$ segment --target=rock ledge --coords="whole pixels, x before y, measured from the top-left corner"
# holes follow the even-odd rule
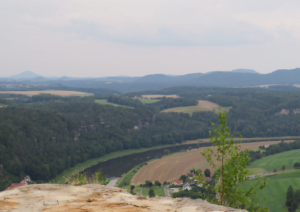
[[[42,184],[38,185],[31,185],[19,187],[11,190],[0,192],[0,211],[25,212],[39,211],[50,212],[125,212],[207,212],[246,212],[246,210],[239,210],[211,204],[202,200],[193,200],[185,198],[178,198],[176,199],[163,197],[149,198],[141,197],[132,195],[125,190],[117,188],[98,185],[91,185],[77,186],[49,184]]]

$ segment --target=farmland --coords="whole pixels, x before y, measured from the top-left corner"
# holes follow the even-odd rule
[[[117,107],[126,107],[131,108],[127,106],[126,106],[113,103],[109,102],[105,99],[100,99],[102,100],[98,99],[94,101],[96,102],[95,103],[106,105],[111,105]]]
[[[178,107],[166,109],[161,111],[162,112],[172,112],[183,113],[187,113],[191,115],[192,115],[193,112],[199,112],[208,111],[214,112],[218,111],[220,106],[217,104],[209,101],[203,100],[198,100],[198,104],[195,106]],[[221,107],[221,111],[230,111],[228,110],[232,107]]]
[[[284,206],[286,198],[286,194],[287,188],[291,185],[293,186],[294,190],[300,189],[300,170],[296,170],[298,171],[293,171],[284,173],[279,175],[269,176],[269,181],[264,189],[257,192],[259,198],[258,203],[259,203],[263,206],[265,206],[269,207],[271,212],[278,212],[287,211],[287,210]],[[248,180],[243,186],[243,188],[247,189],[248,188],[256,182],[256,180]],[[263,198],[265,198],[268,200],[263,200]],[[283,153],[280,153],[276,155],[279,155]]]
[[[254,169],[259,168],[268,172],[273,172],[274,169],[278,170],[277,171],[281,170],[282,165],[285,165],[285,168],[288,169],[292,169],[295,162],[300,162],[300,156],[299,158],[300,152],[300,150],[298,149],[296,150],[292,150],[280,153],[265,157],[261,159],[257,160],[250,164],[249,168]]]
[[[153,181],[157,180],[161,182],[167,181],[168,182],[179,178],[183,174],[189,173],[190,169],[198,167],[202,170],[209,168],[212,172],[216,171],[207,163],[206,164],[206,160],[200,153],[201,149],[196,149],[182,153],[177,154],[170,156],[154,161],[143,167],[139,170],[132,180],[132,183],[136,185],[143,183],[147,180]],[[265,142],[245,143],[241,144],[242,150],[249,149],[256,149],[262,145],[275,144],[281,141],[267,141]],[[214,150],[217,148],[213,147],[211,148]]]
[[[181,98],[177,95],[175,94],[173,95],[142,95],[142,97],[148,99],[163,98],[163,97],[170,98]]]
[[[94,95],[94,94],[82,92],[74,91],[55,90],[46,90],[44,91],[1,91],[0,94],[14,94],[23,95],[32,96],[42,94],[48,94],[60,96],[64,97],[71,96],[90,96]]]
[[[161,101],[160,99],[146,99],[148,98],[143,99],[139,98],[138,100],[144,104],[150,104],[155,103]]]

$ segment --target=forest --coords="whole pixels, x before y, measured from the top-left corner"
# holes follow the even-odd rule
[[[99,157],[111,152],[144,147],[149,147],[164,144],[173,144],[195,139],[208,138],[212,122],[218,123],[218,114],[213,112],[196,112],[191,115],[183,113],[160,113],[161,108],[193,105],[199,100],[208,100],[223,106],[231,106],[228,116],[228,123],[232,128],[233,134],[253,137],[298,136],[300,128],[298,110],[300,106],[299,98],[300,94],[299,90],[289,89],[249,89],[180,87],[159,90],[155,94],[176,94],[184,98],[174,99],[163,99],[158,102],[150,104],[142,104],[131,98],[133,96],[138,96],[143,93],[131,93],[111,96],[106,94],[87,97],[62,97],[47,95],[41,95],[30,97],[19,95],[1,95],[0,104],[5,106],[0,109],[0,190],[5,189],[10,183],[20,181],[24,175],[30,175],[33,180],[49,181],[66,169],[89,159]],[[99,98],[125,105],[130,105],[130,108],[96,104],[94,100]],[[290,113],[286,114],[278,113],[284,108]]]

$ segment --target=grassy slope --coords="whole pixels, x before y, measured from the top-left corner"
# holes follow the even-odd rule
[[[295,162],[300,162],[300,156],[299,158],[300,153],[300,149],[297,150],[293,150],[280,153],[265,157],[261,159],[257,160],[250,164],[249,168],[261,168],[268,171],[273,172],[274,169],[277,169],[277,171],[280,171],[283,164],[287,170],[288,169],[292,169],[294,165]]]
[[[130,108],[130,107],[122,105],[120,105],[109,102],[106,100],[100,99],[102,100],[97,99],[96,101],[95,99],[95,103],[107,105],[111,105],[117,107],[121,106],[122,107],[126,107]]]
[[[155,103],[160,101],[162,100],[156,99],[139,99],[141,98],[137,99],[144,104],[150,104]]]
[[[271,212],[278,212],[287,211],[287,210],[284,206],[286,198],[286,194],[287,188],[291,185],[293,186],[294,190],[300,189],[300,170],[296,170],[298,171],[293,171],[273,176],[269,176],[269,182],[268,182],[266,187],[262,190],[258,191],[258,197],[261,198],[258,202],[262,205],[269,207]],[[243,186],[243,188],[248,188],[256,182],[255,180],[248,180]],[[267,198],[267,200],[265,201],[261,199],[263,198]]]

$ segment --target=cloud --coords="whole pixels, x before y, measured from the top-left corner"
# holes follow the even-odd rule
[[[162,2],[157,0],[149,1],[121,1],[116,0],[104,1],[94,1],[88,0],[83,3],[76,1],[56,1],[57,10],[52,2],[50,9],[46,12],[42,14],[31,9],[23,14],[22,20],[24,24],[29,24],[55,31],[59,31],[71,33],[76,35],[81,39],[93,39],[126,44],[130,45],[151,46],[230,46],[252,44],[263,44],[273,39],[270,32],[262,26],[244,20],[240,20],[234,16],[234,11],[239,10],[230,8],[225,4],[220,4],[215,1],[179,1],[175,0]]]

